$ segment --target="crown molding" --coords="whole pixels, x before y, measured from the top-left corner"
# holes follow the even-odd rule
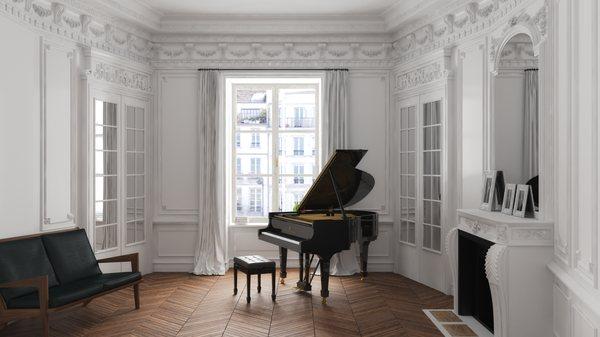
[[[385,23],[379,15],[340,15],[314,16],[248,15],[167,15],[161,19],[160,33],[216,34],[218,35],[229,34],[256,35],[276,35],[305,34],[316,35],[339,34],[381,34],[387,32]]]
[[[0,13],[16,21],[34,28],[49,36],[59,37],[87,47],[98,49],[129,60],[141,63],[149,63],[150,40],[125,30],[120,27],[105,21],[101,21],[87,13],[71,7],[64,2],[52,2],[25,0],[0,0]]]

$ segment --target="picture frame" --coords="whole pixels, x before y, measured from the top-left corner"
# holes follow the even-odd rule
[[[484,172],[483,183],[482,195],[482,199],[480,209],[488,211],[501,211],[504,191],[504,183],[503,172],[500,170],[489,170]]]
[[[513,211],[513,215],[524,218],[529,218],[534,217],[534,206],[532,193],[530,185],[518,184],[516,190]]]
[[[511,215],[513,214],[514,205],[516,192],[516,184],[509,183],[505,185],[505,188],[503,198],[502,208],[501,212],[504,214]]]

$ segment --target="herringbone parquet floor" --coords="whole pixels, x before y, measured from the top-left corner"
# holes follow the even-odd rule
[[[290,336],[402,336],[419,337],[442,336],[422,312],[422,308],[451,308],[453,298],[425,286],[398,275],[390,273],[372,273],[362,282],[359,277],[332,277],[330,281],[330,296],[327,304],[323,306],[319,294],[320,286],[317,275],[314,280],[312,293],[297,292],[294,288],[298,272],[291,269],[285,285],[279,285],[276,304],[271,301],[270,277],[264,276],[262,294],[256,294],[256,278],[252,279],[251,304],[245,304],[245,275],[240,273],[238,296],[233,296],[233,276],[231,272],[224,276],[207,276],[201,277],[180,273],[155,273],[147,275],[141,285],[141,310],[133,310],[132,290],[123,290],[94,300],[86,307],[77,307],[51,315],[51,336],[58,336]],[[0,331],[0,336],[37,336],[40,332],[39,321],[32,319],[17,322]]]

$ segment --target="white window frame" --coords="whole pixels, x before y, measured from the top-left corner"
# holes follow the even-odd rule
[[[292,81],[288,83],[278,83],[278,81],[258,83],[231,83],[231,90],[231,111],[227,112],[231,114],[233,123],[230,125],[231,131],[230,138],[233,143],[231,150],[231,159],[232,165],[235,161],[237,150],[235,146],[235,138],[238,133],[258,133],[271,134],[271,152],[276,160],[273,160],[267,174],[263,174],[249,175],[271,179],[271,196],[270,205],[264,205],[273,209],[277,209],[279,204],[279,179],[286,177],[293,177],[295,174],[284,174],[280,173],[279,161],[279,135],[287,133],[292,134],[303,133],[314,134],[315,139],[314,164],[315,170],[310,174],[304,177],[310,176],[314,179],[318,173],[321,165],[321,138],[320,111],[322,97],[321,96],[321,84],[318,77],[311,77],[309,82],[300,81],[297,84]],[[237,115],[236,117],[237,105],[235,98],[235,94],[238,89],[254,90],[258,88],[261,89],[269,89],[273,90],[273,98],[271,116],[271,130],[236,131],[236,127]],[[280,120],[279,112],[278,93],[280,89],[308,88],[307,87],[315,88],[315,124],[313,129],[309,130],[305,130],[298,128],[280,129],[278,121]],[[258,217],[251,216],[237,217],[237,207],[229,207],[231,225],[262,224],[266,222],[267,218],[262,216]],[[231,170],[230,177],[230,186],[231,196],[230,201],[233,205],[237,205],[237,194],[236,179],[239,175],[233,170]],[[264,185],[265,189],[269,185]],[[282,149],[285,154],[285,148]]]

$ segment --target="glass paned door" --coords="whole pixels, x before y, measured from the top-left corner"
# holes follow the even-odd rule
[[[416,217],[416,156],[416,106],[409,106],[400,109],[400,194],[400,241],[406,243],[414,245],[416,241],[415,233]]]
[[[118,190],[118,169],[119,165],[118,148],[118,130],[119,124],[118,107],[116,103],[94,100],[94,209],[95,237],[94,247],[96,251],[103,251],[118,248],[118,225],[119,221],[118,202],[119,195]]]
[[[441,200],[441,160],[442,156],[441,141],[441,133],[442,129],[441,118],[441,101],[435,101],[433,102],[428,102],[422,105],[422,164],[422,188],[423,210],[423,248],[429,249],[438,252],[441,250],[441,211],[442,207]]]
[[[125,205],[126,209],[126,216],[125,220],[126,226],[126,244],[131,244],[145,241],[145,169],[145,108],[125,105],[126,113],[126,123],[125,127],[126,139],[125,153],[126,159],[126,167],[125,171],[126,181]]]

